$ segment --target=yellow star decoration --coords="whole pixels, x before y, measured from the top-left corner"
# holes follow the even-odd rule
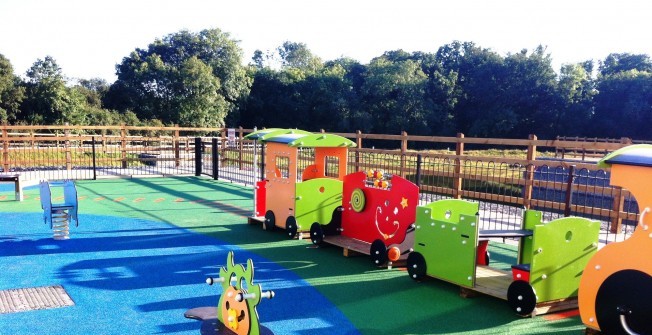
[[[228,324],[231,329],[236,330],[238,329],[238,325],[237,314],[236,310],[232,309],[228,309],[227,314],[228,312]]]
[[[406,198],[402,198],[401,202],[401,206],[403,207],[404,210],[408,205],[408,199]]]

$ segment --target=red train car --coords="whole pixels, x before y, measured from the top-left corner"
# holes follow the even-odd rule
[[[374,264],[381,265],[406,259],[406,255],[412,247],[413,241],[412,233],[416,216],[416,208],[419,198],[419,190],[417,185],[397,175],[385,175],[378,171],[371,171],[366,173],[361,171],[349,174],[344,177],[343,184],[342,214],[340,221],[333,221],[327,225],[312,224],[311,229],[311,239],[314,244],[320,244],[325,243],[340,246],[348,250],[370,255]]]

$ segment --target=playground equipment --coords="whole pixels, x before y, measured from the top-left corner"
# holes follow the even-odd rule
[[[12,183],[14,184],[15,194],[15,200],[18,201],[23,201],[23,190],[24,182],[22,178],[19,174],[0,174],[0,183]]]
[[[507,300],[510,307],[521,316],[541,314],[576,307],[577,303],[576,295],[581,272],[597,249],[600,223],[583,218],[573,217],[560,218],[544,224],[541,220],[541,211],[525,210],[521,230],[479,230],[479,204],[463,200],[451,199],[437,201],[417,208],[414,242],[414,251],[407,257],[407,269],[411,279],[420,280],[427,276],[437,278],[460,286],[464,295],[469,296],[480,293]],[[512,266],[512,273],[478,263],[478,240],[487,238],[518,238],[517,264]]]
[[[582,321],[590,330],[599,331],[605,334],[652,334],[652,238],[650,211],[652,204],[652,145],[633,145],[615,151],[598,162],[599,167],[611,167],[611,184],[628,190],[636,197],[640,214],[637,227],[628,239],[621,242],[607,244],[592,257],[584,270],[579,287],[579,308]]]
[[[250,223],[263,220],[263,229],[272,230],[276,227],[285,229],[289,237],[293,238],[310,229],[310,225],[315,222],[326,224],[331,221],[341,203],[342,189],[342,179],[346,173],[348,148],[355,146],[354,142],[337,135],[318,133],[316,134],[299,130],[278,129],[269,131],[263,130],[246,135],[248,139],[256,139],[265,144],[265,179],[256,183],[255,198],[255,215],[249,219]],[[314,150],[314,162],[300,170],[299,150]],[[259,217],[264,213],[264,218]]]
[[[218,278],[207,277],[206,284],[221,283],[222,291],[217,307],[201,307],[188,310],[184,313],[184,317],[203,321],[200,334],[217,334],[260,335],[273,334],[268,328],[261,326],[256,308],[262,298],[272,299],[276,293],[272,291],[263,291],[260,284],[253,285],[254,268],[252,259],[248,259],[246,268],[241,264],[234,264],[234,255],[231,250],[227,256],[227,265],[220,269]]]
[[[419,189],[415,184],[399,176],[386,174],[380,171],[359,171],[344,176],[341,220],[333,220],[325,225],[316,222],[311,225],[310,232],[311,241],[318,245],[324,243],[340,246],[344,248],[344,254],[348,255],[349,251],[370,255],[375,265],[396,264],[400,261],[404,262],[413,244],[413,236],[416,208],[419,196]]]
[[[43,217],[46,224],[50,222],[50,226],[53,231],[53,238],[57,240],[69,239],[69,225],[72,219],[75,221],[76,226],[78,226],[78,205],[77,192],[75,184],[72,180],[66,180],[62,182],[55,182],[51,183],[45,180],[39,182],[41,206],[44,211]],[[53,203],[51,187],[63,187],[63,203]]]

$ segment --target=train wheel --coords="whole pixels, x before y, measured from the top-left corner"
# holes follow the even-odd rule
[[[351,196],[351,205],[352,209],[356,212],[361,212],[364,210],[365,204],[365,196],[363,190],[359,188],[357,188],[352,191]]]
[[[372,242],[370,249],[370,254],[374,265],[380,266],[388,262],[387,248],[381,240],[377,239]]]
[[[597,292],[595,306],[597,322],[603,334],[652,334],[652,276],[637,270],[622,270],[610,275],[601,285]]]
[[[484,256],[485,258],[485,265],[488,266],[490,262],[490,255],[489,251],[486,251]]]
[[[537,298],[533,287],[527,282],[523,280],[517,280],[512,282],[508,288],[507,297],[509,306],[519,315],[524,316],[531,315],[536,306]]]
[[[324,238],[324,234],[321,225],[317,222],[316,222],[311,225],[310,232],[310,238],[313,244],[318,245],[322,244]]]
[[[407,269],[408,273],[412,279],[417,280],[422,280],[426,276],[427,266],[425,259],[421,253],[417,252],[412,252],[408,255],[407,262]]]
[[[298,229],[298,225],[294,216],[290,216],[286,219],[286,223],[285,225],[287,234],[290,239],[294,239],[297,235]]]
[[[265,213],[265,217],[264,224],[263,228],[268,231],[273,231],[275,228],[275,216],[273,212],[269,210]]]

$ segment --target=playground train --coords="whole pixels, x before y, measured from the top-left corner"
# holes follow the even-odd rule
[[[607,156],[600,162],[600,166],[611,166],[611,183],[629,189],[637,198],[641,210],[640,221],[633,235],[623,242],[609,244],[598,251],[600,222],[578,217],[566,217],[543,223],[541,211],[525,210],[520,230],[485,230],[480,227],[479,203],[456,199],[441,200],[419,206],[419,189],[415,184],[399,176],[374,171],[346,173],[349,146],[356,146],[352,141],[337,135],[282,129],[268,129],[248,134],[247,138],[264,143],[264,178],[257,182],[254,194],[255,212],[249,222],[262,221],[265,230],[283,229],[291,239],[308,232],[312,243],[338,245],[346,250],[370,255],[374,265],[404,265],[410,278],[418,281],[428,276],[458,285],[466,297],[480,293],[504,299],[517,314],[526,316],[579,307],[582,321],[588,328],[608,334],[652,334],[652,231],[648,229],[652,216],[648,214],[652,205],[652,196],[646,191],[652,188],[652,146],[637,145],[621,149]],[[518,240],[517,259],[510,272],[490,267],[487,243],[493,238]],[[300,170],[300,150],[311,150],[311,161]]]

